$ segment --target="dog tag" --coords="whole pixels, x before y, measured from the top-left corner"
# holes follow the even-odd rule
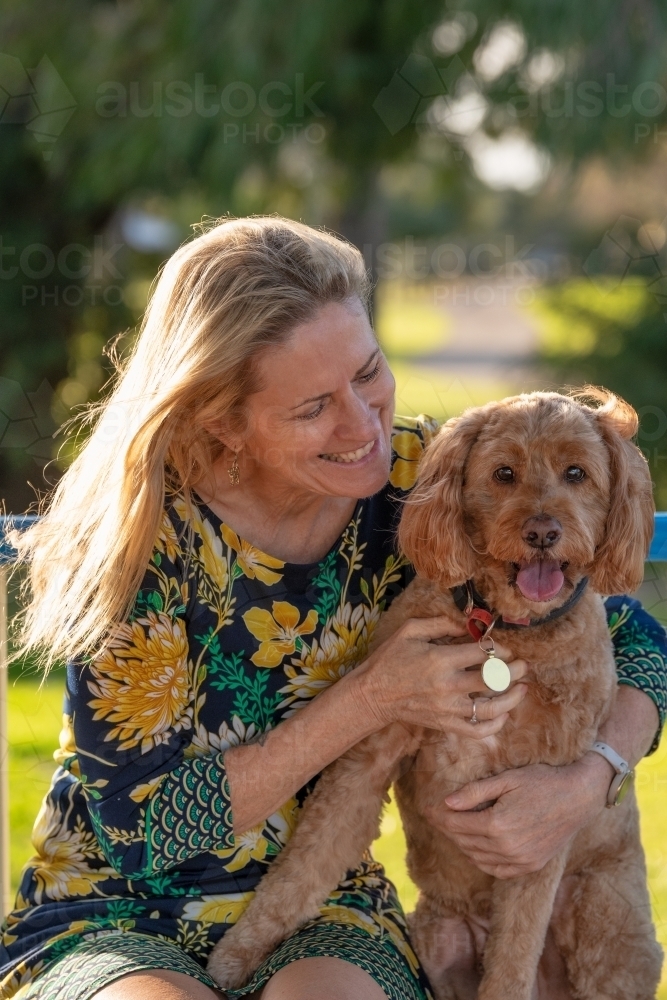
[[[509,688],[511,681],[511,676],[509,668],[505,662],[496,657],[492,651],[488,659],[483,663],[481,671],[483,680],[486,686],[491,690],[497,693],[501,693],[505,691]]]

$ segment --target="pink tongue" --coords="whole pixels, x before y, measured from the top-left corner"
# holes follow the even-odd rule
[[[516,579],[517,585],[525,598],[534,602],[545,602],[554,598],[562,588],[564,581],[564,576],[560,568],[560,564],[555,561],[544,560],[522,564]]]

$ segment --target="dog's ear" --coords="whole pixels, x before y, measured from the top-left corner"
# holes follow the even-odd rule
[[[487,407],[479,407],[449,420],[440,430],[426,449],[420,463],[416,484],[406,502],[398,530],[398,545],[420,575],[443,586],[453,586],[465,582],[474,572],[474,554],[469,542],[464,525],[462,492],[465,466],[468,455],[487,417]]]
[[[630,440],[638,430],[638,415],[629,404],[612,394],[597,390],[596,397],[604,404],[594,411],[596,424],[609,452],[611,481],[610,507],[607,519],[604,538],[596,553],[590,578],[595,590],[603,594],[615,594],[635,591],[641,582],[644,572],[644,563],[654,531],[654,506],[650,474],[647,462],[639,448]]]

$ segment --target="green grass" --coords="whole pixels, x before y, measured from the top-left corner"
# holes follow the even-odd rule
[[[375,298],[375,327],[386,354],[418,355],[442,348],[449,337],[449,321],[444,311],[435,306],[433,286],[423,283],[406,283],[398,281],[379,283]]]
[[[465,384],[459,379],[443,372],[437,368],[432,368],[414,363],[408,363],[390,358],[389,363],[396,380],[396,412],[401,415],[417,415],[423,412],[441,421],[459,414],[468,407],[481,405],[493,399],[500,399],[515,392],[510,385],[501,381],[480,383]]]
[[[560,285],[539,290],[532,305],[525,308],[537,319],[542,350],[546,356],[587,356],[597,349],[608,355],[614,355],[620,348],[620,342],[610,335],[610,326],[614,323],[631,330],[641,320],[652,294],[647,282],[639,278],[627,278],[622,283],[600,279],[594,283],[586,279],[572,279]]]
[[[62,676],[52,681],[40,689],[37,680],[20,680],[9,685],[8,693],[10,754],[9,764],[11,852],[10,858],[13,889],[17,887],[21,868],[32,852],[30,837],[31,829],[42,799],[48,788],[55,766],[52,755],[58,744],[58,736],[61,725],[62,701]]]
[[[48,787],[53,768],[52,753],[57,744],[61,721],[62,679],[57,676],[40,690],[35,680],[20,680],[10,686],[9,693],[11,866],[13,885],[16,889],[21,868],[31,855],[30,830],[42,798]],[[667,790],[667,739],[658,751],[639,765],[637,783],[642,821],[642,834],[647,856],[649,884],[655,920],[661,942],[667,949],[667,851],[665,833],[665,797]],[[385,866],[390,877],[396,885],[404,906],[409,912],[416,900],[416,890],[405,869],[405,840],[395,804],[391,802],[383,817],[381,838],[374,844],[374,854]],[[667,1000],[667,976],[665,974],[656,1000]]]

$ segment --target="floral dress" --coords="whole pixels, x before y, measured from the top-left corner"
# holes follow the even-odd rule
[[[195,493],[192,517],[180,493],[166,504],[154,549],[132,610],[102,654],[68,665],[64,717],[55,773],[33,831],[35,854],[24,870],[15,906],[4,923],[0,962],[0,997],[85,997],[118,975],[140,968],[173,968],[213,984],[203,969],[212,946],[243,911],[263,873],[288,840],[312,782],[265,821],[235,838],[224,761],[227,748],[253,740],[298,710],[363,660],[381,613],[412,579],[413,568],[396,553],[394,534],[403,499],[414,482],[420,453],[437,425],[425,417],[395,420],[390,481],[378,494],[358,502],[348,526],[326,556],[314,564],[289,564],[262,552],[237,536]],[[300,957],[334,954],[367,970],[393,1000],[421,1000],[432,995],[407,936],[405,917],[392,885],[369,853],[326,900],[318,916],[277,949],[239,996],[257,989],[280,967]],[[667,704],[665,631],[634,601],[626,597],[607,601],[621,682],[641,688],[656,701],[662,722]],[[103,945],[104,962],[88,992],[70,992],[70,984],[90,974]]]

